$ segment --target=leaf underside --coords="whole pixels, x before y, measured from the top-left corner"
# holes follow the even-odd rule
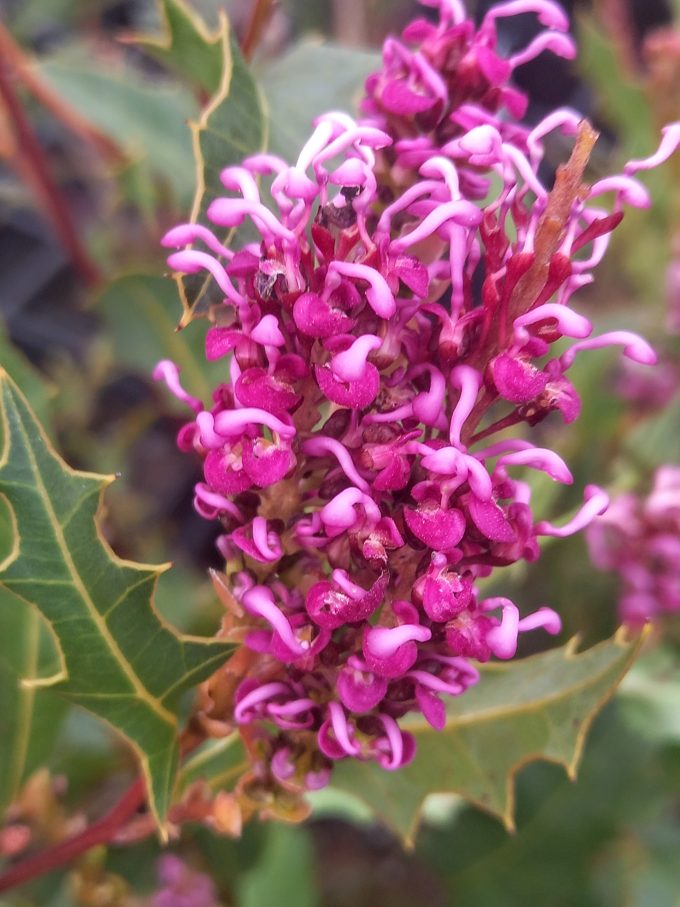
[[[153,606],[153,593],[162,567],[139,565],[116,557],[103,538],[96,520],[102,492],[111,478],[72,470],[55,453],[22,394],[4,371],[0,375],[0,402],[5,447],[0,462],[0,493],[9,508],[14,532],[13,549],[0,566],[0,587],[37,609],[49,625],[58,655],[59,671],[38,683],[54,689],[107,722],[127,739],[138,755],[147,787],[150,808],[160,826],[170,803],[178,758],[176,711],[180,694],[209,676],[230,653],[233,645],[181,635],[162,621]]]
[[[438,733],[421,718],[404,719],[401,726],[416,736],[418,751],[413,763],[391,774],[370,761],[343,760],[334,769],[333,786],[359,798],[409,846],[413,843],[425,797],[435,793],[454,793],[499,818],[509,830],[513,829],[515,774],[529,762],[543,760],[562,764],[571,778],[575,777],[587,732],[594,718],[612,694],[636,656],[640,642],[626,642],[620,635],[578,654],[574,644],[514,662],[486,667],[479,684],[451,705],[446,729]]]

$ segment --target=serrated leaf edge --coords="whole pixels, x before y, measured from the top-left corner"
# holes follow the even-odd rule
[[[58,455],[40,422],[34,416],[35,424],[48,453],[58,460],[60,466],[69,476],[86,479],[91,483],[99,482],[98,492],[99,502],[95,512],[94,527],[98,541],[114,563],[136,570],[153,574],[151,595],[149,605],[161,625],[181,641],[210,645],[213,641],[203,637],[180,633],[155,609],[154,598],[159,576],[173,565],[169,564],[151,565],[120,558],[113,550],[102,534],[98,517],[101,512],[104,492],[115,480],[116,476],[91,473],[74,469]],[[97,718],[123,738],[137,756],[145,782],[149,807],[156,822],[162,840],[167,840],[168,832],[152,792],[154,788],[150,767],[151,755],[147,755],[132,739],[98,713]],[[53,686],[69,677],[61,644],[52,626],[35,604],[13,589],[8,589],[11,594],[29,606],[47,628],[52,637],[62,669],[50,677],[24,682],[28,689]],[[0,455],[0,472],[7,463],[12,445],[5,396],[5,387],[16,393],[32,414],[30,404],[21,390],[0,365],[0,416],[3,426],[3,449]],[[139,697],[148,703],[160,718],[172,728],[177,727],[177,716],[166,708],[159,700],[143,687],[139,687],[136,675],[129,676],[127,660],[121,655],[120,662]],[[20,556],[21,546],[16,515],[8,496],[3,492],[1,496],[6,502],[14,530],[13,549],[0,565],[0,585],[4,585],[1,574]],[[63,539],[59,523],[51,520],[62,549],[66,554],[69,571],[76,579],[76,586],[80,591],[81,583]],[[99,627],[101,618],[85,589],[84,600],[96,616],[95,621]],[[118,653],[118,644],[112,639],[111,651]],[[104,635],[108,643],[110,634],[106,626]],[[26,447],[32,454],[30,441]],[[174,786],[168,785],[171,795]],[[44,498],[49,501],[45,488]],[[51,515],[51,505],[46,504]],[[164,694],[170,695],[172,688]]]
[[[575,781],[588,733],[593,722],[603,707],[612,697],[636,658],[650,631],[646,626],[640,635],[631,642],[627,629],[621,626],[612,639],[597,645],[604,645],[613,642],[622,648],[629,647],[629,653],[615,681],[584,717],[577,733],[572,757],[567,761],[547,756],[539,752],[530,753],[515,763],[508,769],[506,777],[506,808],[501,814],[480,800],[458,790],[432,790],[427,794],[457,794],[468,803],[499,820],[510,835],[516,832],[514,816],[516,797],[516,776],[521,769],[533,762],[545,762],[562,766],[571,781]],[[406,834],[383,818],[380,819],[397,834],[407,849],[413,849],[418,829],[422,820],[425,797],[413,814],[413,818]],[[482,720],[487,722],[497,709],[487,709],[465,719],[454,718],[448,727],[468,727]],[[402,721],[402,728],[416,735],[420,732],[436,733],[425,721]],[[564,646],[564,661],[577,658],[584,653],[578,651],[580,639],[576,635]],[[502,671],[506,666],[502,664],[483,665],[484,672]],[[540,700],[542,705],[553,700],[563,698],[564,694],[557,694]],[[502,709],[504,718],[512,714],[513,709]],[[533,710],[533,705],[529,709],[522,707],[516,710],[524,712]],[[355,794],[362,802],[367,803],[360,794]],[[580,687],[583,683],[577,683],[571,689]],[[527,657],[527,662],[537,655]]]
[[[189,122],[192,139],[192,145],[196,168],[196,188],[190,218],[191,223],[197,222],[200,212],[202,200],[206,190],[204,174],[204,161],[200,145],[201,132],[207,128],[210,116],[229,96],[234,66],[230,42],[231,25],[224,10],[219,10],[218,27],[212,35],[222,42],[224,66],[221,82],[218,90],[203,109],[198,120]],[[195,317],[192,306],[187,298],[184,285],[183,275],[175,274],[174,279],[177,285],[183,312],[176,330],[184,329]],[[263,115],[263,137],[260,151],[264,151],[268,144],[268,127],[269,121],[267,100],[259,84],[254,82]],[[213,279],[207,275],[200,291]],[[223,242],[228,243],[228,237],[234,234],[236,228],[232,228]]]

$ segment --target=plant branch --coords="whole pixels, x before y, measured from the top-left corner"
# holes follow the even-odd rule
[[[16,42],[5,26],[0,23],[0,59],[4,59],[24,87],[61,123],[73,133],[86,142],[113,165],[122,165],[126,159],[125,154],[115,141],[102,132],[52,89],[39,74],[36,67],[20,46]]]
[[[17,96],[14,85],[14,72],[10,68],[10,59],[3,53],[0,45],[0,102],[6,109],[8,120],[14,133],[21,166],[40,200],[73,264],[86,284],[91,287],[99,282],[98,270],[80,240],[68,204],[50,171],[46,156]]]
[[[241,43],[241,49],[244,56],[247,60],[251,59],[253,54],[261,39],[264,31],[274,10],[275,0],[254,0],[250,16],[246,30]]]
[[[89,826],[78,834],[20,862],[0,876],[0,893],[9,890],[41,876],[64,865],[93,847],[110,842],[124,823],[133,816],[144,801],[144,787],[141,777],[135,781],[118,802],[103,818]]]

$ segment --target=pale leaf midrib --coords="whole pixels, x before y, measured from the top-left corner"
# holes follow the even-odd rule
[[[120,649],[117,642],[111,633],[104,619],[97,610],[76,568],[65,540],[60,523],[53,508],[51,499],[43,482],[39,467],[21,416],[17,411],[19,424],[35,479],[37,489],[41,498],[65,565],[73,580],[73,586],[84,603],[89,614],[123,672],[127,676],[139,698],[145,700],[164,722],[175,726],[175,717],[143,685]]]

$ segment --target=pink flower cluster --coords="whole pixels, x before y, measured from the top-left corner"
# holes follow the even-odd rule
[[[623,494],[615,499],[606,513],[592,522],[586,534],[592,561],[599,569],[616,572],[621,578],[623,587],[619,601],[620,619],[631,626],[639,626],[651,619],[665,615],[680,613],[680,467],[668,465],[657,469],[651,493],[644,498],[632,493]]]
[[[149,907],[218,907],[217,893],[213,881],[208,875],[191,870],[178,855],[166,854],[159,859],[157,866],[158,879],[161,887],[152,896],[149,903]]]
[[[172,269],[184,274],[209,271],[225,298],[205,341],[208,360],[225,359],[225,376],[208,408],[182,388],[176,366],[162,361],[155,372],[195,413],[179,434],[179,446],[203,459],[204,480],[196,486],[196,509],[225,527],[219,543],[256,666],[237,688],[229,721],[279,729],[269,737],[271,771],[286,786],[309,789],[326,784],[334,760],[356,756],[395,770],[413,758],[415,739],[398,724],[407,713],[420,712],[435,729],[445,726],[445,697],[458,696],[479,678],[474,662],[513,657],[520,633],[538,628],[558,633],[560,618],[547,606],[525,616],[507,597],[483,598],[477,582],[499,568],[539,556],[539,536],[566,536],[581,529],[606,508],[608,496],[595,486],[586,487],[584,504],[564,527],[534,518],[530,485],[514,471],[535,469],[564,484],[573,480],[559,454],[502,432],[515,423],[534,425],[556,410],[567,423],[579,415],[579,396],[565,374],[580,351],[616,344],[635,362],[653,363],[655,354],[641,338],[622,330],[593,337],[591,323],[568,306],[573,292],[589,282],[625,205],[647,206],[647,191],[632,175],[671,154],[680,126],[670,127],[655,158],[630,164],[626,173],[582,187],[583,161],[567,164],[551,193],[538,178],[546,136],[555,130],[577,136],[575,158],[588,135],[575,111],[559,110],[531,129],[518,125],[525,99],[506,82],[514,67],[545,49],[568,56],[574,53],[563,12],[549,0],[514,0],[494,8],[475,31],[457,0],[427,1],[441,12],[438,24],[414,22],[401,41],[387,39],[382,70],[368,80],[364,121],[337,112],[323,115],[292,166],[270,154],[257,154],[220,175],[227,194],[211,202],[206,214],[215,227],[232,229],[249,220],[262,239],[233,251],[205,226],[185,223],[164,237]],[[533,11],[549,29],[507,61],[496,52],[496,19]],[[603,195],[613,196],[613,211],[600,206]]]

